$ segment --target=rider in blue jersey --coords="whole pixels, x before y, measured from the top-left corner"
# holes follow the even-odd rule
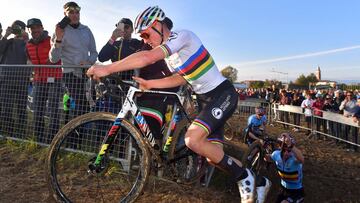
[[[298,203],[303,202],[305,197],[304,190],[302,183],[303,175],[303,171],[304,157],[302,153],[295,145],[295,141],[293,137],[288,133],[282,133],[278,139],[281,143],[281,149],[275,150],[272,154],[267,156],[266,159],[268,161],[274,161],[279,175],[281,179],[281,188],[277,198],[276,202],[283,203]]]
[[[262,135],[265,133],[266,129],[267,118],[265,114],[265,109],[262,107],[257,107],[255,110],[255,114],[249,116],[248,121],[248,125],[246,129],[245,130],[246,132],[244,133],[248,133],[247,140],[246,140],[248,145],[249,145],[256,140],[261,140]]]

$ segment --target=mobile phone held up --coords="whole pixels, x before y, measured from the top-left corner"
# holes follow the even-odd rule
[[[58,24],[61,29],[64,29],[70,22],[71,21],[69,17],[67,16],[65,16]]]
[[[116,29],[121,30],[119,31],[124,31],[124,23],[119,23],[116,25]]]

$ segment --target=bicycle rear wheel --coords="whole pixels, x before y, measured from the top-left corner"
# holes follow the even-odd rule
[[[181,128],[176,129],[172,138],[172,142],[169,149],[169,160],[172,160],[170,166],[173,173],[173,178],[175,178],[177,182],[182,184],[189,185],[197,183],[205,174],[206,170],[209,165],[204,157],[198,155],[194,152],[187,148],[185,144],[185,134],[188,128],[188,125],[186,125],[187,121],[184,120],[177,125]]]
[[[264,153],[261,142],[258,139],[251,144],[249,148],[244,155],[243,159],[243,163],[245,167],[251,169],[254,173],[258,175],[259,174],[263,164],[264,164]]]
[[[115,115],[110,113],[94,112],[77,117],[64,126],[57,134],[51,144],[48,154],[46,166],[46,176],[50,194],[54,197],[57,202],[131,202],[135,201],[141,192],[147,180],[150,169],[149,154],[147,147],[138,130],[128,120],[122,120],[120,124],[120,129],[112,146],[108,149],[101,162],[101,166],[99,171],[89,170],[99,151],[103,139],[115,121]]]

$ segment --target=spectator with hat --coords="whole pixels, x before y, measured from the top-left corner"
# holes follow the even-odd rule
[[[141,49],[142,43],[139,39],[132,38],[133,28],[133,24],[131,20],[127,18],[122,18],[119,22],[115,24],[115,29],[114,29],[110,38],[100,51],[98,56],[99,62],[103,62],[111,60],[111,62],[115,62],[123,59]],[[118,113],[122,105],[121,102],[115,102],[110,98],[101,98],[106,100],[106,102],[111,103],[111,107],[110,111],[114,113]],[[117,74],[123,80],[132,80],[132,76],[134,76],[134,70],[130,70]]]
[[[64,17],[56,26],[55,33],[52,38],[52,45],[49,54],[50,63],[57,63],[60,59],[63,66],[63,75],[62,80],[75,102],[75,109],[71,111],[70,119],[86,113],[90,111],[90,106],[87,101],[86,92],[86,83],[87,79],[85,76],[85,69],[96,62],[98,54],[96,50],[95,39],[89,27],[80,23],[80,6],[74,2],[68,2],[63,6],[64,12]],[[75,137],[70,137],[69,143],[72,143],[74,148],[81,144],[81,137],[75,139]]]
[[[35,67],[34,70],[33,84],[34,88],[33,96],[34,106],[34,132],[38,142],[45,142],[49,143],[58,130],[59,128],[60,115],[58,105],[59,107],[59,99],[61,96],[61,85],[62,71],[60,67],[56,68],[50,67]],[[26,45],[27,54],[32,64],[41,65],[61,65],[60,60],[56,63],[51,63],[48,54],[51,48],[50,39],[48,32],[44,30],[41,20],[36,18],[32,18],[27,21],[27,26],[32,37]],[[45,135],[45,124],[44,120],[45,112],[49,112],[50,121],[47,135]],[[48,109],[46,109],[46,103],[48,100]]]
[[[55,33],[52,38],[52,45],[49,54],[49,58],[52,63],[57,63],[60,59],[63,66],[63,81],[74,99],[76,104],[76,108],[74,111],[75,117],[82,114],[89,112],[89,106],[86,99],[85,90],[86,78],[84,74],[84,69],[83,65],[91,65],[96,62],[98,54],[96,50],[95,39],[89,27],[80,23],[80,11],[81,9],[77,3],[73,2],[68,2],[63,6],[65,18],[61,22],[56,25]],[[80,66],[78,67],[72,67],[74,66]]]
[[[12,133],[19,133],[20,136],[25,135],[26,117],[27,92],[30,81],[31,69],[27,67],[19,67],[13,66],[15,64],[27,64],[27,58],[25,50],[26,43],[28,40],[28,35],[25,30],[26,24],[19,20],[15,20],[11,26],[7,28],[3,37],[0,41],[0,57],[1,59],[0,64],[13,64],[11,66],[5,67],[1,67],[0,72],[0,79],[1,83],[0,94],[1,113],[0,119],[3,126],[1,130],[7,134]],[[14,37],[7,39],[12,33]],[[12,116],[14,110],[17,115]],[[15,129],[16,125],[17,132]]]
[[[100,51],[98,58],[100,62],[104,62],[110,60],[113,62],[121,60],[130,55],[134,53],[141,48],[142,44],[138,39],[132,38],[133,28],[133,24],[131,20],[127,18],[122,18],[115,26],[117,27],[113,31],[111,36],[109,40]],[[121,78],[125,80],[131,80],[133,75],[133,70],[121,73]]]

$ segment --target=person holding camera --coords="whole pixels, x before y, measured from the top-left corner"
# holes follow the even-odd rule
[[[86,66],[94,64],[96,61],[98,54],[96,50],[95,39],[89,27],[80,23],[80,8],[76,2],[68,2],[63,6],[64,10],[64,17],[56,26],[55,33],[52,38],[52,45],[49,54],[50,63],[57,63],[60,59],[63,66],[63,81],[65,84],[76,103],[76,108],[73,112],[75,117],[83,114],[89,112],[89,106],[86,97],[86,78],[84,74],[85,70],[82,66],[87,65]],[[73,67],[78,66],[80,67]]]
[[[25,47],[28,40],[28,35],[25,31],[26,24],[18,19],[12,23],[12,25],[6,29],[4,36],[0,41],[0,57],[1,59],[0,64],[11,64],[11,66],[5,67],[1,67],[0,72],[0,78],[1,84],[0,91],[1,115],[0,119],[3,126],[2,130],[7,134],[16,132],[23,136],[25,131],[26,121],[27,90],[30,83],[30,76],[33,69],[26,67],[17,67],[13,64],[27,64],[27,57]],[[16,116],[12,116],[14,111],[16,111]],[[12,34],[14,37],[7,39]],[[20,130],[15,131],[15,127]]]
[[[131,20],[127,18],[123,18],[116,24],[114,29],[110,38],[106,44],[102,48],[99,53],[98,58],[99,62],[103,62],[111,60],[111,62],[115,62],[123,59],[141,49],[143,43],[139,39],[132,38],[133,28],[133,24]],[[113,102],[112,98],[102,98],[107,100],[109,103],[112,102],[110,111],[114,113],[118,113],[123,103],[114,101]],[[132,76],[134,76],[134,71],[132,70],[117,74],[123,80],[132,80]]]
[[[53,137],[59,129],[60,114],[59,113],[59,99],[61,96],[61,85],[62,71],[60,67],[56,68],[48,67],[35,67],[34,70],[33,84],[35,88],[33,93],[34,105],[34,131],[38,142],[45,142],[50,143]],[[51,63],[48,55],[51,46],[50,41],[50,37],[47,31],[44,30],[41,20],[36,18],[32,18],[27,21],[27,26],[29,29],[32,37],[26,45],[27,54],[32,64],[47,65],[60,65],[60,60],[56,63]],[[44,118],[46,110],[48,110],[50,120],[49,124],[48,135],[45,137],[45,123]],[[48,108],[46,108],[46,103],[48,100]]]
[[[100,62],[104,62],[110,60],[114,62],[121,60],[130,55],[134,53],[141,48],[142,42],[137,39],[132,38],[133,28],[133,24],[131,20],[127,18],[123,18],[114,26],[116,26],[109,40],[100,51],[98,58]],[[131,80],[133,75],[134,70],[130,70],[124,72],[120,74],[121,79],[126,80]]]

